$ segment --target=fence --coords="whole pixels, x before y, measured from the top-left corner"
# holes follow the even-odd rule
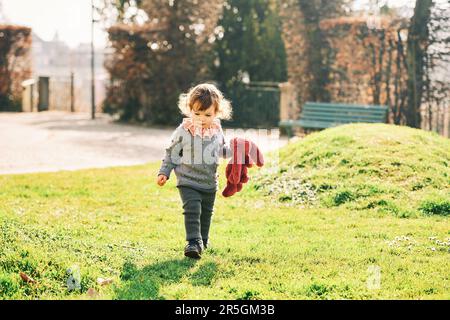
[[[77,74],[72,75],[55,75],[47,77],[37,77],[41,80],[30,79],[22,83],[23,88],[22,111],[26,112],[41,111],[49,110],[54,111],[91,112],[91,81],[89,77],[77,76]],[[105,91],[106,79],[100,75],[95,82],[96,92],[96,112],[101,111],[100,106],[105,97]],[[48,85],[41,85],[47,81],[43,81],[48,79]],[[41,90],[41,96],[39,93]]]
[[[422,108],[421,113],[422,120],[421,123],[421,129],[435,132],[445,137],[450,138],[450,105],[445,100],[443,104],[437,105],[427,105]]]

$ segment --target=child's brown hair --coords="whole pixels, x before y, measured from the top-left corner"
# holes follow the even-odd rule
[[[215,85],[208,83],[201,83],[189,90],[188,93],[181,94],[178,103],[178,107],[184,115],[189,117],[192,110],[196,111],[198,110],[203,111],[207,109],[211,106],[214,106],[216,117],[222,119],[228,120],[231,119],[232,111],[231,103],[226,99],[224,97],[222,93]]]

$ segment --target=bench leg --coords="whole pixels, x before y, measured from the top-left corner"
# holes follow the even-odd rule
[[[293,134],[292,129],[291,127],[287,127],[288,141],[289,144],[291,137],[292,139]]]

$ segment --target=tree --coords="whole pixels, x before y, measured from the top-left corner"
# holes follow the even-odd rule
[[[321,26],[324,20],[347,14],[349,10],[347,4],[351,2],[347,0],[330,1],[320,0],[277,0],[283,31],[282,35],[285,46],[288,72],[288,80],[294,85],[295,89],[296,100],[292,107],[291,114],[292,117],[297,117],[301,111],[301,107],[305,102],[313,100],[324,101],[329,100],[329,94],[325,88],[330,81],[328,69],[333,52],[330,52],[328,43],[324,42]]]
[[[232,88],[236,82],[241,82],[243,75],[248,75],[250,81],[266,81],[281,82],[287,79],[286,55],[281,34],[281,23],[277,13],[276,2],[271,0],[250,0],[246,1],[236,0],[229,0],[224,3],[222,18],[219,20],[216,32],[215,50],[216,54],[215,65],[213,66],[214,78],[224,85],[225,90]]]
[[[100,22],[104,23],[104,26],[108,27],[117,23],[137,23],[139,18],[142,12],[138,9],[142,6],[143,0],[98,0],[94,1],[94,5],[98,14],[99,14],[101,18]]]
[[[428,120],[422,127],[426,127],[430,130],[441,131],[444,133],[444,127],[450,124],[444,124],[446,108],[449,108],[450,98],[450,76],[448,71],[450,67],[450,1],[446,0],[435,0],[431,9],[431,14],[429,26],[429,41],[425,59],[424,92],[423,104],[426,109],[425,118],[421,121]]]
[[[108,69],[112,77],[112,84],[108,92],[106,110],[111,113],[120,113],[122,120],[135,120],[161,124],[176,124],[181,116],[177,108],[177,101],[180,94],[199,82],[211,79],[210,67],[213,57],[212,44],[209,40],[218,18],[222,1],[218,0],[206,2],[195,0],[143,0],[138,2],[134,1],[131,5],[137,5],[146,15],[145,23],[140,25],[128,20],[126,25],[119,25],[110,29],[110,39],[113,43],[115,53]],[[124,13],[122,17],[127,18],[128,13]],[[125,93],[123,88],[129,88]]]
[[[431,8],[433,4],[433,0],[416,0],[414,14],[411,19],[408,31],[407,50],[407,56],[406,58],[408,77],[407,85],[408,89],[408,98],[406,118],[407,125],[412,127],[421,128],[421,118],[420,109],[422,102],[424,88],[425,72],[426,66],[425,61],[426,53],[428,49],[429,41],[429,26],[431,14]]]
[[[32,40],[31,35],[31,29],[27,27],[8,25],[0,25],[0,108],[6,108],[14,110],[18,110],[20,107],[21,92],[22,94],[21,82],[31,76],[31,61],[30,57]]]
[[[329,101],[330,97],[328,90],[326,88],[330,80],[330,71],[327,65],[328,55],[330,51],[328,44],[320,27],[321,21],[329,18],[333,18],[345,14],[345,6],[348,1],[340,0],[341,1],[318,0],[297,0],[304,18],[304,23],[307,47],[306,56],[305,58],[308,59],[308,73],[310,77],[309,89],[309,95],[306,100],[319,101]]]

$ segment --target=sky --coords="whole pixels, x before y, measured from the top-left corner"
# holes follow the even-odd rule
[[[52,40],[57,30],[61,40],[65,42],[71,47],[76,47],[80,42],[91,42],[91,0],[0,0],[3,5],[3,11],[10,23],[23,25],[31,27],[38,36],[45,40]],[[95,47],[104,47],[107,41],[107,36],[105,32],[101,30],[100,26],[96,24],[94,39]],[[388,2],[389,6],[400,6],[405,5],[414,6],[415,0],[379,0],[380,3]],[[355,7],[363,7],[369,0],[355,0]]]
[[[10,23],[23,25],[31,27],[36,34],[44,40],[52,40],[57,30],[61,40],[65,42],[71,47],[76,47],[79,43],[91,41],[91,0],[0,0],[3,5],[3,12]],[[95,29],[94,40],[96,47],[101,47],[105,45],[107,37],[105,32],[97,25]]]

